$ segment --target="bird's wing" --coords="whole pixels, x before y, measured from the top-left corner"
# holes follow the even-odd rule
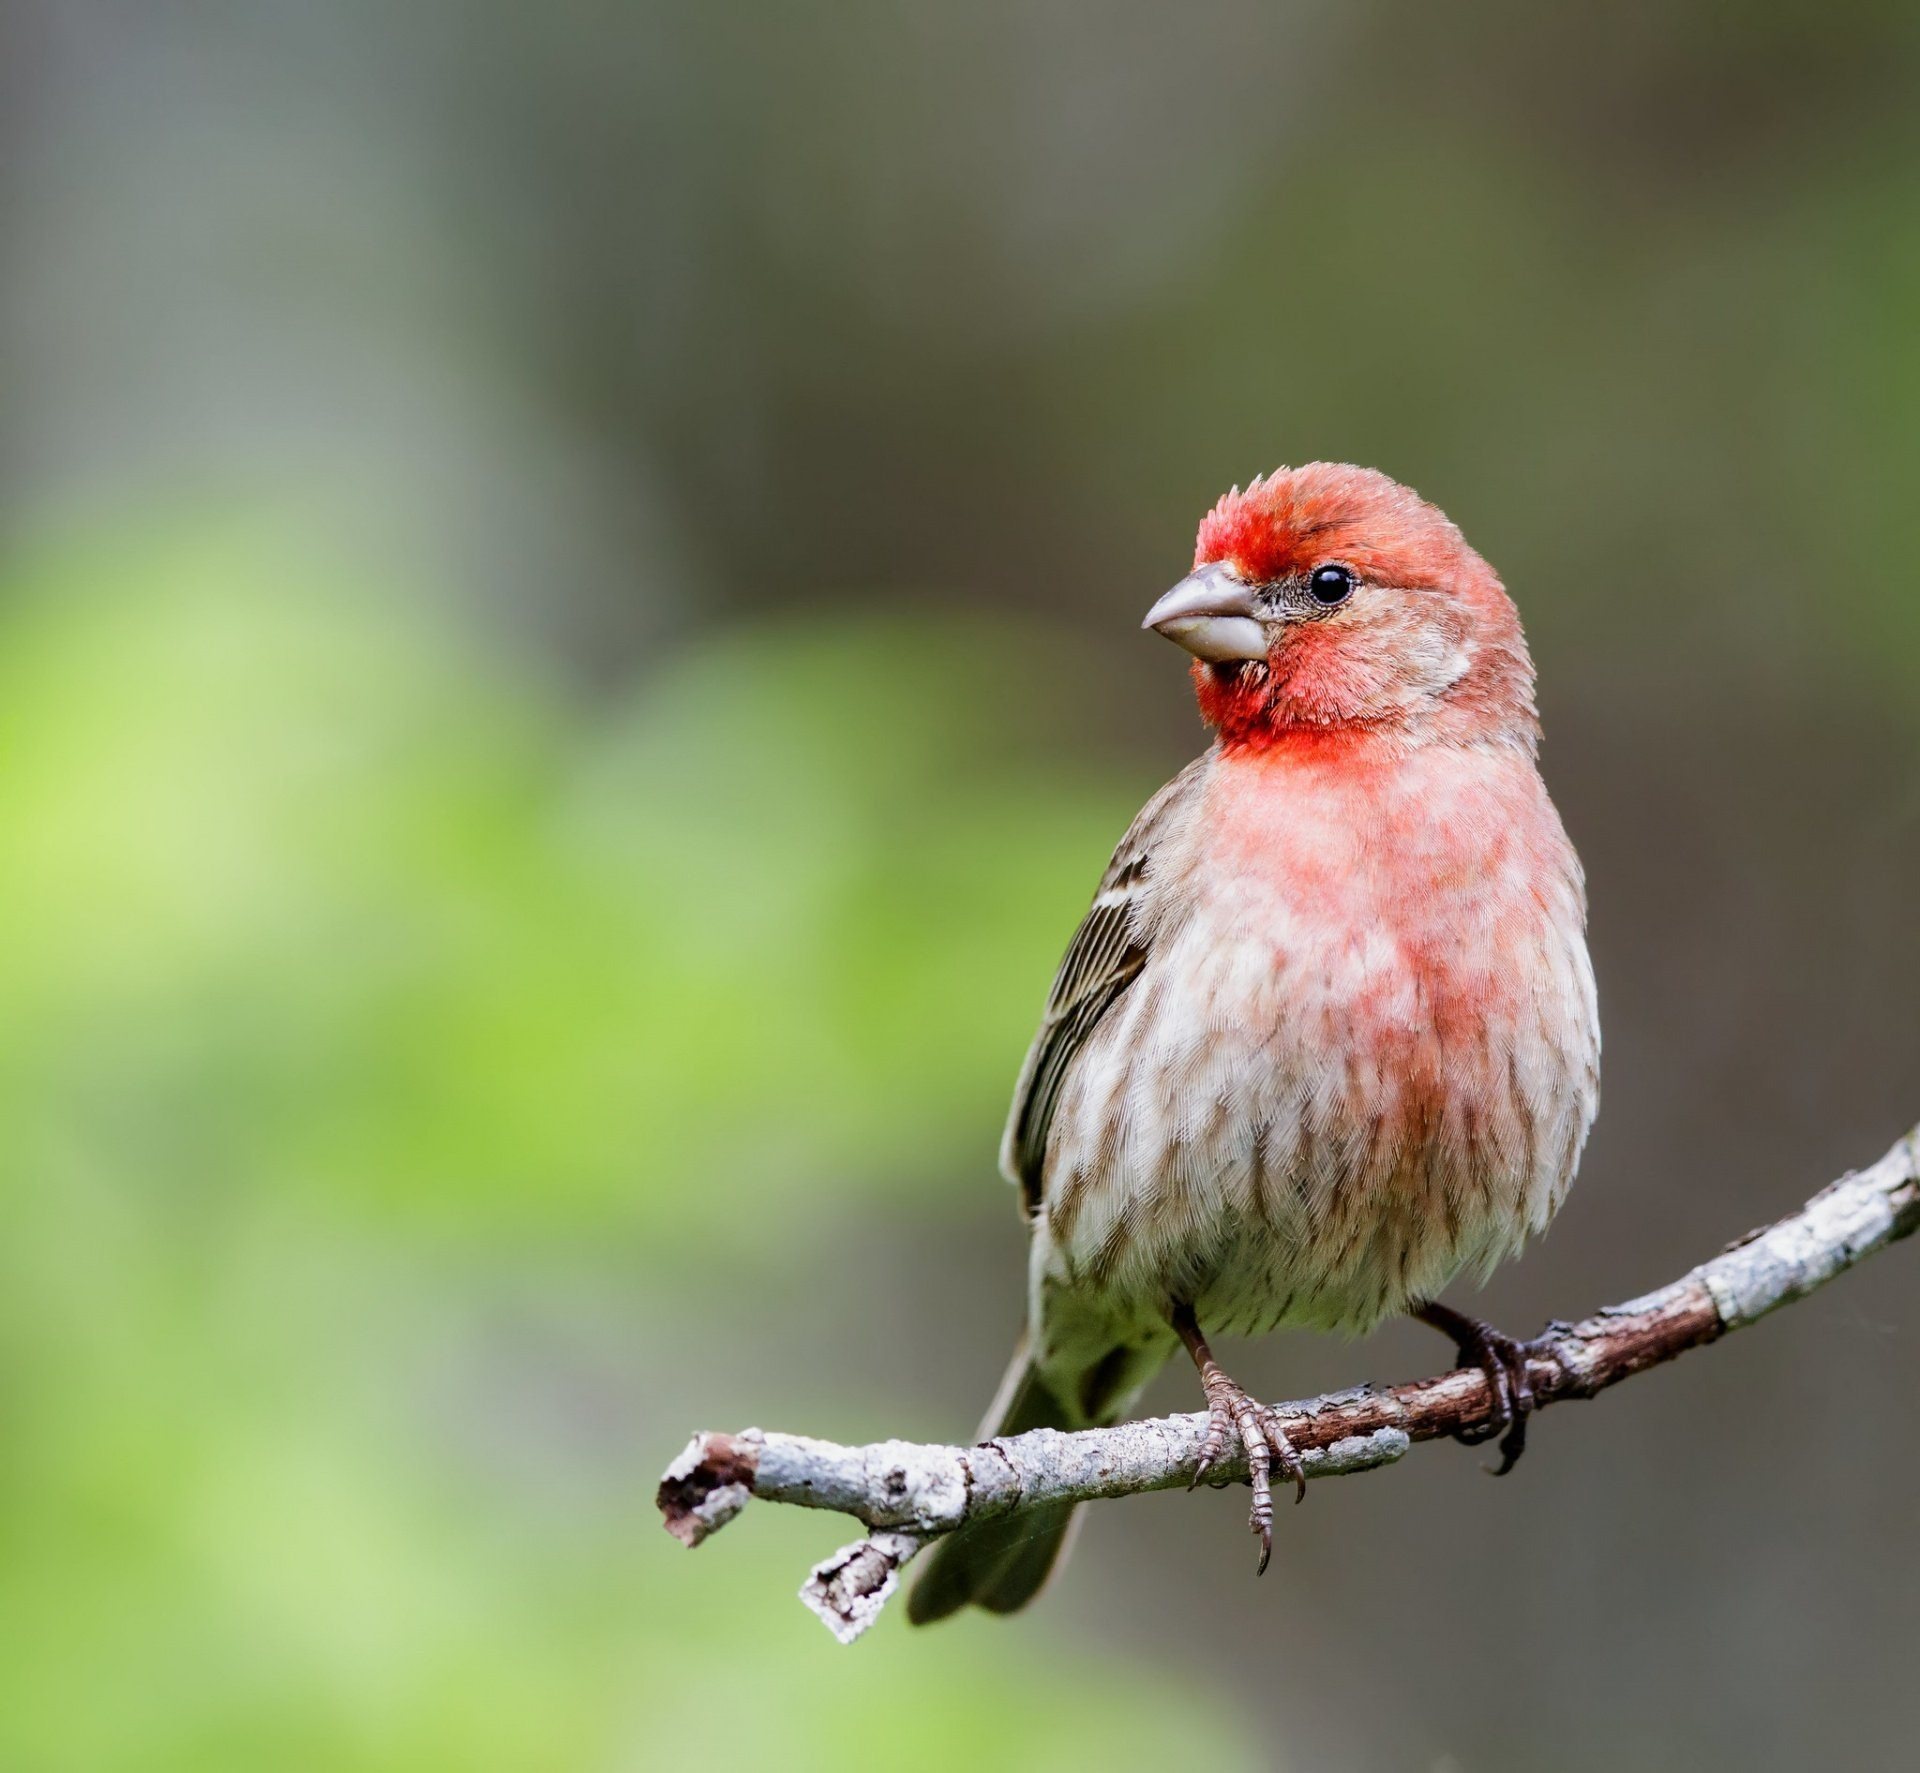
[[[1146,964],[1152,938],[1143,911],[1156,887],[1155,857],[1196,798],[1211,755],[1203,755],[1151,797],[1113,853],[1091,907],[1066,949],[1017,1085],[1000,1155],[1002,1172],[1020,1187],[1028,1216],[1038,1210],[1048,1135],[1065,1076],[1097,1024],[1128,989]]]

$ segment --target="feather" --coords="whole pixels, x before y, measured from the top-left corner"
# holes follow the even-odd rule
[[[1017,1085],[1002,1147],[1001,1170],[1022,1189],[1024,1207],[1030,1217],[1039,1209],[1048,1136],[1066,1075],[1091,1034],[1140,974],[1151,950],[1145,913],[1153,890],[1153,852],[1195,797],[1208,760],[1202,757],[1155,795],[1134,821],[1112,855],[1090,909],[1066,949]]]

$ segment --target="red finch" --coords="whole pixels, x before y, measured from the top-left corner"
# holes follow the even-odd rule
[[[1529,1397],[1523,1347],[1434,1299],[1463,1270],[1479,1279],[1547,1224],[1565,1196],[1597,1104],[1599,1035],[1580,866],[1536,768],[1535,676],[1516,611],[1495,574],[1440,511],[1376,471],[1315,462],[1227,494],[1200,523],[1193,571],[1151,609],[1144,624],[1185,648],[1213,746],[1150,800],[1119,845],[1060,967],[1016,1091],[1000,1159],[1031,1220],[1028,1326],[981,1436],[1115,1422],[1179,1346],[1193,1357],[1211,1414],[1203,1470],[1236,1434],[1247,1450],[1263,1570],[1271,1547],[1271,1469],[1302,1479],[1279,1420],[1218,1368],[1205,1335],[1261,1335],[1286,1325],[1356,1333],[1405,1311],[1440,1327],[1489,1377],[1506,1470],[1522,1450]],[[969,1603],[1011,1612],[1037,1592],[1066,1541],[1070,1509],[963,1531],[939,1547],[912,1595],[911,1617],[931,1621]]]

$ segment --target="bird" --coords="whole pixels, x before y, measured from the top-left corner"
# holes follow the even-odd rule
[[[1197,1483],[1237,1437],[1247,1456],[1260,1571],[1271,1557],[1275,1471],[1304,1493],[1303,1466],[1278,1417],[1223,1371],[1208,1340],[1302,1329],[1358,1335],[1399,1313],[1433,1324],[1488,1378],[1491,1417],[1460,1438],[1499,1439],[1504,1473],[1525,1450],[1528,1347],[1437,1298],[1460,1275],[1479,1281],[1548,1225],[1567,1194],[1598,1105],[1600,1033],[1583,870],[1539,772],[1535,671],[1516,608],[1498,576],[1440,510],[1380,471],[1315,461],[1265,475],[1222,496],[1199,522],[1191,571],[1148,610],[1143,626],[1184,648],[1210,747],[1149,800],[1120,841],[1058,969],[1018,1081],[999,1157],[1030,1224],[1026,1327],[978,1438],[1122,1421],[1154,1374],[1185,1349],[1209,1411]],[[971,1604],[1006,1614],[1036,1595],[1068,1544],[1073,1508],[1059,1504],[963,1529],[937,1545],[909,1599],[910,1618],[925,1624]]]

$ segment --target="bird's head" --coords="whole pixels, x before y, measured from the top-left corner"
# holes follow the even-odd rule
[[[1412,742],[1515,743],[1531,751],[1537,740],[1533,669],[1516,611],[1496,575],[1441,512],[1383,474],[1348,464],[1313,463],[1277,472],[1224,496],[1199,524],[1193,572],[1156,604],[1143,623],[1190,651],[1202,715],[1228,746],[1262,746],[1293,737],[1382,730]]]

